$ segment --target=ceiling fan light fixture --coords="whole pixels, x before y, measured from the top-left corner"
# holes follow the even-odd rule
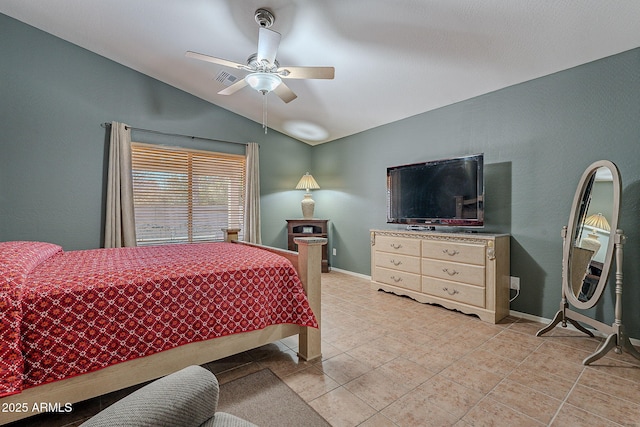
[[[261,92],[264,96],[269,92],[273,91],[276,87],[282,83],[281,79],[278,75],[270,73],[258,72],[254,72],[256,73],[251,73],[246,76],[245,80],[249,86],[255,90]]]

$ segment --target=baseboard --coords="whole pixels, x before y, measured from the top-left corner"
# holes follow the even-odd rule
[[[544,324],[548,324],[553,320],[525,313],[510,310],[510,316],[517,317],[537,322]],[[603,338],[607,338],[607,335],[595,329],[587,327],[595,336]],[[640,346],[640,339],[630,338],[631,343],[635,346]],[[572,325],[568,323],[567,328],[576,331],[578,330]]]
[[[331,267],[331,271],[333,271],[349,275],[363,279],[367,280],[371,280],[371,276],[353,272],[348,270],[338,269],[340,268]]]

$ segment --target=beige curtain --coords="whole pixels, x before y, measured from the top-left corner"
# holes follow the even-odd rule
[[[244,240],[253,243],[261,244],[260,209],[260,190],[259,167],[259,145],[256,143],[249,143],[246,147],[246,189],[244,207]]]
[[[110,248],[128,246],[136,246],[131,163],[131,132],[129,127],[122,123],[112,122],[111,128],[108,174],[105,233],[105,247]]]

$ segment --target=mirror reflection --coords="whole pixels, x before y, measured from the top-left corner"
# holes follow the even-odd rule
[[[579,219],[576,223],[576,229],[573,234],[574,237],[570,260],[570,283],[572,292],[579,301],[584,302],[589,301],[593,296],[602,275],[603,265],[607,257],[611,229],[610,225],[614,206],[614,184],[610,170],[605,167],[599,167],[591,176],[585,188],[578,213]]]

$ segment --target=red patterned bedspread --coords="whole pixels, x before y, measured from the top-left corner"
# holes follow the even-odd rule
[[[2,313],[0,335],[0,396],[16,393],[22,389],[92,371],[117,363],[155,353],[191,342],[259,329],[275,324],[290,323],[314,327],[318,326],[292,264],[283,257],[257,248],[227,243],[208,243],[113,249],[103,249],[65,252],[51,250],[45,259],[33,261],[28,273],[17,280],[15,274],[1,282],[0,309]],[[17,360],[15,345],[11,345],[17,317],[19,322],[22,359]],[[6,275],[7,268],[0,253],[0,274]]]

